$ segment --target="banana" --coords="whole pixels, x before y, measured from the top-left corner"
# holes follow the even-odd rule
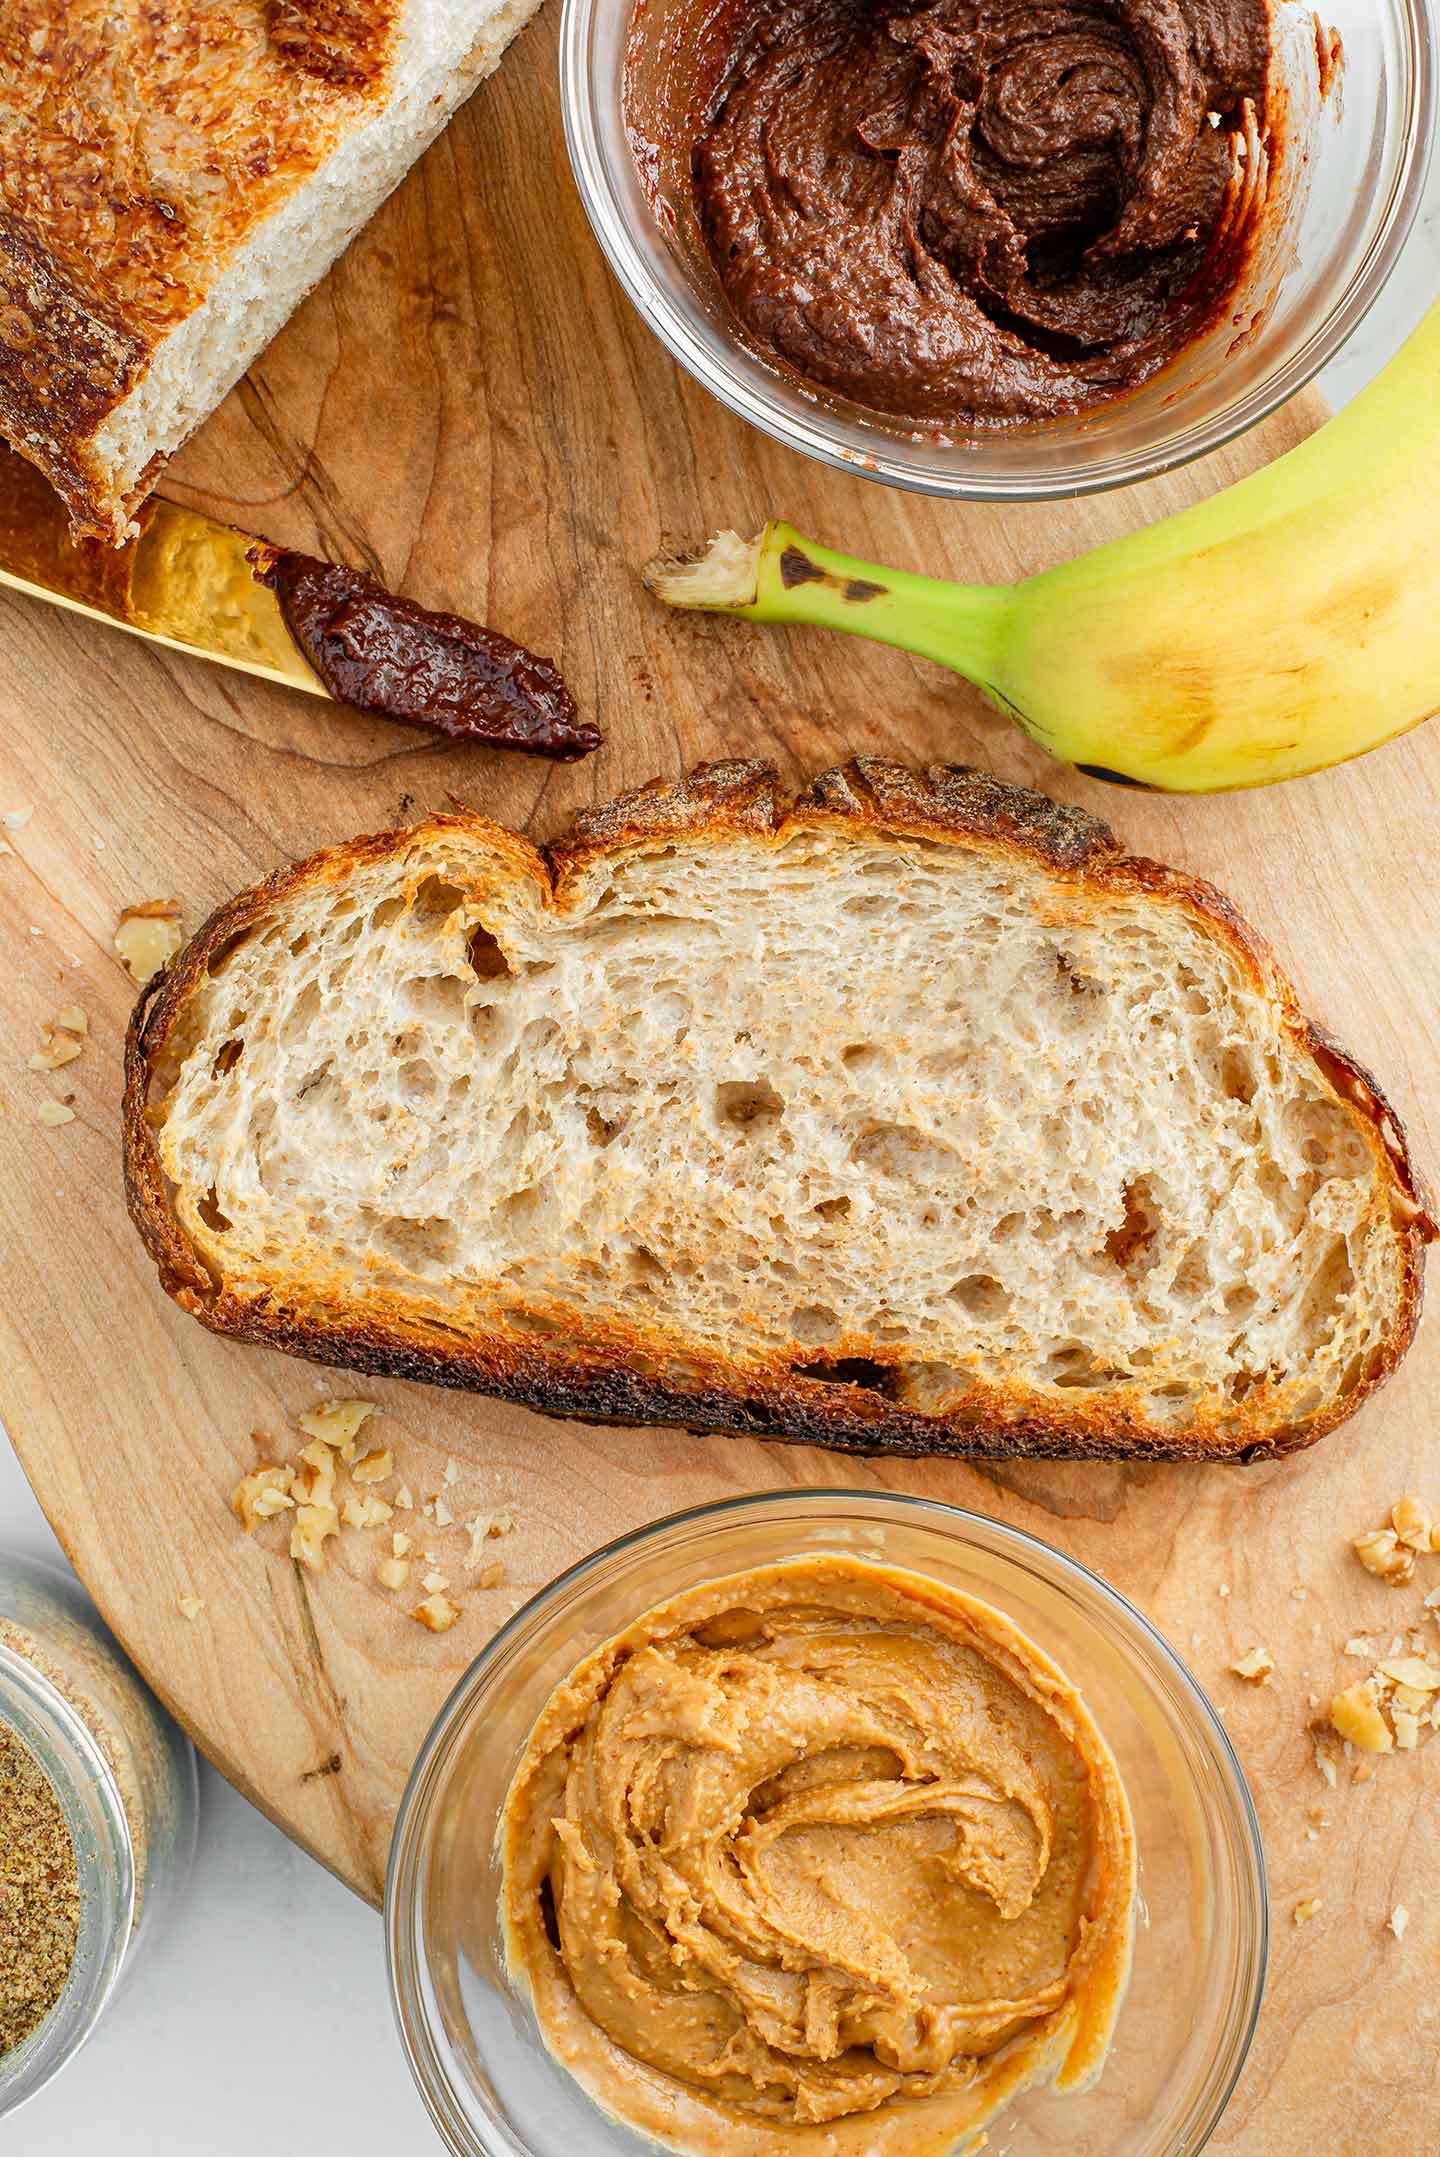
[[[1103,779],[1177,792],[1216,792],[1268,784],[1338,764],[1392,738],[1440,710],[1440,304],[1386,369],[1334,419],[1285,457],[1203,503],[1014,586],[969,586],[878,567],[822,547],[775,521],[751,542],[724,532],[697,561],[654,561],[644,573],[649,588],[668,603],[774,622],[816,623],[902,647],[962,674],[1057,759]]]

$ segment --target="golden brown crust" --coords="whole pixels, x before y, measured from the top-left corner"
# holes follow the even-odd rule
[[[583,1340],[544,1341],[544,1328],[566,1334],[560,1315],[534,1307],[537,1335],[507,1331],[465,1344],[396,1303],[360,1321],[238,1294],[213,1277],[172,1211],[147,1110],[151,1088],[194,986],[218,958],[279,903],[303,888],[340,880],[413,836],[401,830],[355,840],[283,869],[220,909],[138,1001],[128,1030],[123,1118],[126,1192],[132,1217],[172,1297],[215,1332],[346,1368],[489,1393],[551,1415],[598,1422],[665,1422],[696,1430],[738,1432],[865,1453],[1244,1461],[1278,1457],[1306,1447],[1348,1418],[1397,1366],[1412,1341],[1422,1305],[1424,1247],[1440,1233],[1434,1209],[1415,1172],[1401,1123],[1370,1073],[1304,1014],[1269,948],[1213,886],[1124,851],[1107,826],[1082,811],[963,767],[932,766],[922,775],[881,759],[861,758],[825,773],[788,806],[772,766],[738,761],[701,768],[679,784],[652,783],[580,818],[570,836],[544,851],[474,813],[432,817],[415,832],[465,831],[502,846],[516,867],[541,879],[557,904],[594,863],[624,852],[740,831],[781,836],[789,829],[833,821],[1005,852],[1087,892],[1140,893],[1198,916],[1230,949],[1277,1011],[1283,1029],[1360,1115],[1387,1183],[1402,1254],[1402,1287],[1386,1343],[1343,1398],[1307,1419],[1277,1427],[1266,1418],[1262,1394],[1227,1413],[1226,1427],[1178,1431],[1149,1422],[1115,1398],[1054,1406],[1025,1387],[979,1386],[943,1415],[922,1414],[887,1396],[885,1369],[807,1377],[781,1356],[746,1362],[690,1354],[678,1374],[653,1333],[618,1323],[588,1325]]]
[[[339,137],[364,122],[388,93],[405,0],[169,0],[169,5],[116,8],[107,0],[10,0],[0,18],[0,431],[51,478],[81,529],[112,537],[115,515],[91,447],[99,427],[132,388],[162,339],[198,306],[236,249],[318,167]]]

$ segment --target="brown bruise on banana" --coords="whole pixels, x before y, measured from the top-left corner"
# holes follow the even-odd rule
[[[1038,2078],[1081,2088],[1101,2070],[1129,1971],[1134,1843],[1124,1792],[1104,1741],[1066,1678],[995,1610],[916,1576],[847,1558],[811,1557],[706,1584],[649,1612],[579,1666],[545,1706],[513,1782],[504,1817],[504,1914],[511,1977],[529,1992],[547,2045],[603,2109],[682,2151],[729,2157],[940,2157]]]

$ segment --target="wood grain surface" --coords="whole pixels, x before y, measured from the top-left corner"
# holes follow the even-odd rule
[[[642,593],[636,568],[653,550],[776,511],[864,556],[992,580],[1023,574],[1212,489],[1299,439],[1318,412],[1305,400],[1204,467],[1116,498],[1022,510],[946,507],[822,471],[748,432],[680,374],[617,292],[583,218],[560,149],[551,8],[172,470],[167,490],[287,543],[343,555],[428,603],[485,618],[555,657],[609,746],[577,768],[454,750],[18,601],[0,608],[0,811],[34,806],[0,858],[0,1408],[41,1501],[98,1603],[147,1676],[225,1774],[363,1895],[378,1898],[392,1813],[424,1731],[453,1680],[500,1620],[564,1564],[624,1528],[718,1493],[851,1480],[944,1496],[1025,1526],[1096,1566],[1160,1624],[1220,1703],[1254,1785],[1271,1867],[1276,1939],[1260,2036],[1215,2147],[1247,2156],[1440,2145],[1439,1740],[1329,1794],[1313,1766],[1307,1700],[1361,1674],[1339,1651],[1347,1634],[1398,1630],[1421,1600],[1370,1581],[1346,1548],[1406,1488],[1440,1492],[1433,1424],[1440,1346],[1433,1321],[1386,1393],[1311,1456],[1252,1471],[858,1462],[756,1442],[563,1426],[505,1407],[398,1384],[359,1388],[383,1404],[382,1436],[417,1496],[438,1492],[458,1520],[490,1504],[513,1510],[505,1587],[478,1591],[460,1571],[458,1528],[416,1534],[463,1590],[463,1622],[433,1639],[374,1583],[375,1539],[346,1536],[322,1577],[294,1567],[279,1523],[247,1539],[226,1510],[231,1485],[336,1380],[331,1373],[215,1340],[165,1299],[123,1213],[117,1127],[122,1032],[133,993],[110,941],[123,904],[174,895],[192,929],[218,900],[285,859],[460,796],[543,838],[581,805],[718,754],[770,754],[793,779],[855,751],[974,761],[1100,811],[1137,847],[1211,877],[1270,935],[1312,1009],[1377,1070],[1408,1122],[1421,1166],[1440,1166],[1440,958],[1434,861],[1440,825],[1440,728],[1421,731],[1343,770],[1248,797],[1171,801],[1106,791],[1059,770],[938,669],[853,641],[669,617]],[[45,1018],[72,1001],[90,1015],[85,1055],[52,1076],[26,1070]],[[1227,1675],[1229,1661],[1260,1642],[1278,1667],[1258,1691]],[[46,1129],[35,1114],[44,1096],[73,1100],[75,1122]],[[1385,1928],[1397,1902],[1413,1914],[1403,1943]],[[1324,1904],[1306,1925],[1291,1912],[1311,1892]]]

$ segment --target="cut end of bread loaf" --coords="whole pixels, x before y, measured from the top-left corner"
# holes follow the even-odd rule
[[[162,10],[60,9],[20,0],[20,21],[6,43],[16,61],[0,82],[0,433],[42,470],[66,501],[76,533],[122,542],[166,460],[217,405],[479,81],[490,73],[539,0],[377,0],[375,5],[277,9],[261,0],[183,0]]]
[[[323,854],[223,909],[142,1003],[132,1026],[125,1121],[131,1208],[173,1294],[217,1330],[345,1364],[488,1390],[559,1413],[756,1431],[873,1451],[1248,1457],[1298,1447],[1342,1420],[1397,1363],[1414,1331],[1429,1218],[1395,1120],[1367,1075],[1304,1019],[1269,956],[1216,893],[1123,852],[1092,818],[976,775],[860,761],[826,777],[786,809],[765,766],[727,765],[598,811],[548,856],[477,816],[450,817]]]

